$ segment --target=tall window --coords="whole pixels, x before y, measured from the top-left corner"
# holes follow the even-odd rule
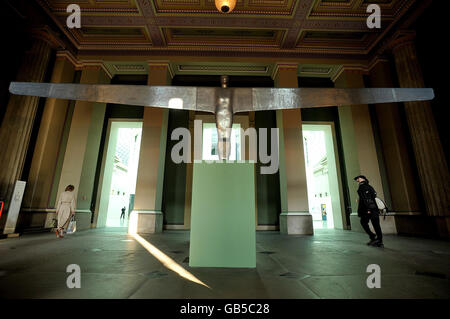
[[[203,123],[203,139],[202,160],[219,160],[218,149],[218,138],[217,131],[215,123]],[[241,160],[241,139],[240,124],[235,123],[232,127],[231,141],[231,145],[230,160]]]

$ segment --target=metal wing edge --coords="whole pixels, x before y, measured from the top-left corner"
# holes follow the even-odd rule
[[[73,100],[78,100],[91,102],[110,103],[128,105],[137,105],[139,106],[189,110],[209,112],[214,112],[215,106],[209,103],[211,94],[205,94],[203,88],[191,87],[169,86],[118,85],[106,84],[80,84],[58,83],[18,82],[11,82],[9,90],[12,94],[20,95]],[[206,95],[209,99],[205,100]]]
[[[253,111],[274,110],[339,106],[372,104],[402,102],[427,101],[435,98],[433,89],[429,88],[373,88],[351,89],[327,88],[252,88],[252,105],[243,106],[237,107],[234,113]]]

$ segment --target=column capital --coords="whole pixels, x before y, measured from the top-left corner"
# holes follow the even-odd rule
[[[39,27],[34,27],[30,29],[31,36],[32,38],[40,40],[46,42],[53,49],[65,49],[66,47],[65,43],[61,40],[57,34],[48,26],[37,26]]]
[[[365,65],[341,65],[330,79],[334,82],[345,73],[350,74],[358,74],[362,75],[364,74],[368,74],[369,68]]]
[[[80,63],[73,53],[68,50],[58,50],[56,53],[56,59],[65,60],[69,61],[75,67],[77,67]]]
[[[380,63],[390,63],[391,60],[390,60],[388,56],[384,55],[377,55],[371,60],[370,61],[368,65],[368,72],[372,72],[370,71]]]
[[[401,47],[406,45],[410,45],[415,43],[416,36],[416,32],[412,30],[397,30],[399,31],[395,32],[391,38],[387,40],[386,44],[384,45],[384,49],[387,50],[394,52],[397,49]]]
[[[65,59],[70,62],[71,62],[75,69],[76,70],[102,70],[107,76],[110,80],[114,74],[109,70],[104,61],[100,60],[80,60],[71,52],[67,50],[59,50],[56,54],[56,59]]]
[[[113,75],[107,67],[103,61],[83,61],[82,60],[81,65],[82,66],[76,67],[76,70],[100,70],[104,72],[106,76],[110,79],[112,79]]]
[[[148,60],[147,62],[149,69],[158,69],[162,70],[167,69],[171,79],[174,77],[175,73],[170,63],[170,61],[166,60]]]
[[[273,69],[271,76],[272,79],[274,79],[278,76],[281,71],[286,72],[298,72],[298,63],[294,62],[276,62]]]
[[[369,64],[354,64],[340,65],[336,70],[331,76],[331,80],[334,82],[344,73],[358,74],[365,75],[369,74],[372,68],[376,66],[380,62],[384,63],[389,62],[389,58],[381,54],[379,54],[372,58],[368,63]]]

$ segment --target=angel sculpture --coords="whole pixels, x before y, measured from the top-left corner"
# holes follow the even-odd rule
[[[207,112],[215,114],[218,137],[218,147],[219,159],[228,159],[230,152],[230,140],[234,114],[243,112],[322,107],[399,102],[406,102],[431,100],[435,97],[433,89],[425,88],[372,88],[350,89],[324,88],[228,88],[228,76],[221,76],[221,87],[197,87],[163,86],[82,84],[37,83],[33,82],[12,82],[10,86],[10,93],[21,95],[84,101],[166,108]]]

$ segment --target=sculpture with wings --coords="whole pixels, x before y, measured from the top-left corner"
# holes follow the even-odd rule
[[[61,84],[54,83],[12,82],[10,86],[10,92],[14,94],[32,96],[106,103],[110,103],[208,112],[215,114],[218,137],[219,159],[228,159],[230,152],[230,143],[231,129],[233,122],[233,114],[243,112],[303,108],[308,108],[351,105],[432,100],[434,95],[433,89],[423,88],[373,88],[351,89],[321,88],[228,88],[228,76],[221,76],[221,88],[211,87],[150,86],[130,85]]]

